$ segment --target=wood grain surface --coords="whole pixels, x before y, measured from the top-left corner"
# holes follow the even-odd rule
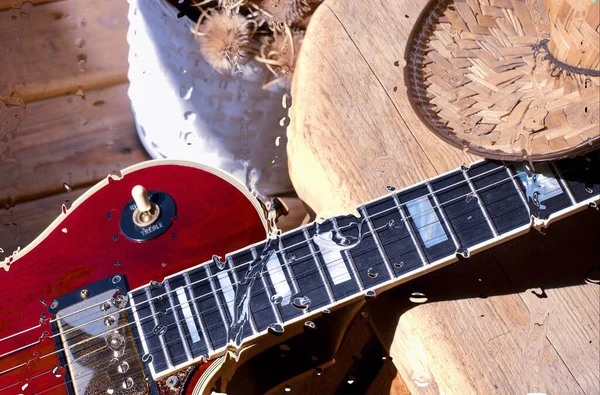
[[[535,392],[558,393],[599,393],[598,367],[600,362],[597,323],[600,319],[600,292],[597,285],[584,283],[584,272],[597,263],[598,237],[593,229],[598,220],[597,212],[591,220],[582,214],[571,219],[570,240],[564,244],[558,241],[565,230],[549,229],[554,241],[544,247],[543,236],[533,233],[495,250],[486,252],[383,295],[371,308],[372,322],[384,345],[388,346],[394,362],[411,393],[434,394],[520,393]],[[415,128],[414,113],[407,100],[403,74],[405,43],[425,0],[406,2],[378,0],[366,4],[357,0],[326,0],[313,16],[299,56],[293,84],[288,149],[292,180],[299,195],[320,217],[351,212],[357,204],[385,194],[388,186],[403,187],[478,159],[444,143],[423,126]],[[523,281],[523,268],[528,265],[543,273],[545,264],[553,275],[541,282],[539,275]],[[412,291],[424,292],[431,302],[417,307],[408,300]],[[575,257],[560,255],[561,245],[577,244]],[[544,285],[545,297],[538,298],[540,284]]]

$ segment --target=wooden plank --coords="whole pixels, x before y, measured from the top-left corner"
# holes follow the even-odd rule
[[[85,100],[76,96],[67,96],[30,104],[25,110],[17,107],[6,109],[6,119],[9,123],[5,130],[0,129],[0,204],[7,206],[62,191],[64,182],[75,188],[93,184],[110,173],[149,158],[138,139],[127,94],[127,84],[114,87],[88,93]]]
[[[343,212],[352,212],[357,204],[385,193],[387,184],[399,187],[436,175],[436,170],[408,128],[397,108],[389,99],[392,86],[382,86],[380,82],[345,31],[343,26],[325,3],[315,14],[326,29],[308,30],[298,61],[303,67],[296,68],[292,95],[295,101],[290,111],[291,124],[287,131],[290,174],[298,195],[321,216]],[[429,136],[434,138],[437,146],[444,147],[436,136]],[[401,75],[397,75],[395,84],[400,86]],[[406,92],[399,90],[393,95],[403,96]],[[319,103],[314,106],[300,103]]]
[[[7,210],[0,210],[0,261],[10,255],[19,247],[22,249],[32,241],[60,215],[63,203],[68,206],[75,200],[85,192],[88,188],[83,188],[58,194],[42,199],[17,205]]]
[[[60,1],[65,1],[63,0],[0,0],[0,11],[11,9],[16,9],[21,10],[27,12],[30,6],[34,6],[48,3]]]
[[[424,125],[420,122],[409,101],[404,82],[404,68],[395,65],[405,65],[404,55],[408,38],[416,20],[423,8],[428,2],[424,0],[395,2],[391,3],[385,0],[379,0],[372,7],[366,7],[359,1],[334,0],[325,2],[345,29],[347,36],[346,40],[350,40],[362,56],[361,61],[367,64],[377,78],[378,82],[383,86],[403,120],[409,125],[410,131],[420,146],[425,148],[425,153],[435,168],[437,172],[445,172],[455,167],[455,162],[448,158],[455,158],[459,161],[467,163],[474,161],[475,157],[465,153],[447,144],[440,144],[440,140]],[[346,60],[346,54],[339,53],[338,58]],[[314,26],[319,25],[312,20]],[[376,32],[373,27],[377,26]]]
[[[351,211],[354,204],[385,194],[387,186],[402,187],[476,159],[443,143],[416,119],[406,95],[403,71],[406,40],[426,1],[404,2],[377,1],[369,7],[358,1],[328,0],[313,14],[299,58],[292,89],[294,100],[288,132],[288,150],[292,179],[299,196],[321,216]],[[492,255],[488,252],[441,270],[436,280],[418,281],[381,296],[373,303],[372,322],[411,393],[427,394],[448,393],[466,394],[489,393],[583,393],[579,378],[570,372],[570,365],[562,361],[563,353],[544,335],[543,322],[531,316],[526,303]],[[414,308],[408,298],[413,291],[424,292],[433,302]],[[494,74],[506,71],[506,66],[490,58],[484,62]],[[556,297],[564,315],[570,305]],[[587,301],[590,296],[582,297],[576,300]],[[489,94],[480,90],[461,98],[477,93]]]
[[[17,105],[21,105],[48,98],[76,92],[80,89],[84,92],[126,82],[128,46],[126,40],[128,6],[126,0],[109,0],[91,3],[85,0],[70,0],[45,4],[27,8],[27,17],[21,17],[19,10],[12,9],[0,13],[0,17],[7,22],[0,24],[0,48],[2,53],[11,55],[0,57],[0,100]],[[13,21],[10,16],[17,16]]]

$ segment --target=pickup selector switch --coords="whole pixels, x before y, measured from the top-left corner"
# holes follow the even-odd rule
[[[171,221],[176,215],[176,208],[175,203],[172,197],[165,193],[160,191],[148,190],[141,185],[137,185],[132,188],[131,193],[132,198],[125,206],[122,210],[120,224],[121,233],[129,239],[135,241],[141,242],[149,240],[159,236],[165,232],[171,225]]]
[[[150,201],[149,199],[147,190],[142,185],[137,185],[132,190],[131,194],[137,207],[132,214],[134,223],[136,226],[144,228],[149,226],[156,222],[160,215],[160,206]]]

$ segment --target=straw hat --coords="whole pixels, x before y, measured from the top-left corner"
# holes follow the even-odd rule
[[[433,0],[422,13],[411,34],[406,52],[405,80],[413,108],[425,124],[445,141],[479,155],[495,159],[536,161],[575,155],[600,146],[600,55],[600,12],[598,0],[459,0],[448,2]]]

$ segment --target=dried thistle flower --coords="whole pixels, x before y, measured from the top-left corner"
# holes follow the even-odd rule
[[[275,78],[265,84],[264,88],[267,88],[281,81],[288,86],[291,85],[291,81],[295,65],[296,58],[304,37],[304,31],[300,30],[291,30],[286,24],[283,31],[274,31],[273,36],[266,39],[261,48],[260,55],[256,57],[256,60],[264,64],[270,70]]]
[[[256,46],[252,39],[257,29],[256,21],[248,19],[236,12],[225,9],[219,9],[203,14],[199,19],[193,31],[197,38],[202,56],[217,72],[224,74],[235,75],[242,72],[242,66],[252,59],[256,52]]]
[[[309,0],[256,0],[256,3],[249,3],[259,10],[257,17],[260,23],[271,23],[292,25],[301,22],[303,18],[311,9],[310,5],[311,1]]]

